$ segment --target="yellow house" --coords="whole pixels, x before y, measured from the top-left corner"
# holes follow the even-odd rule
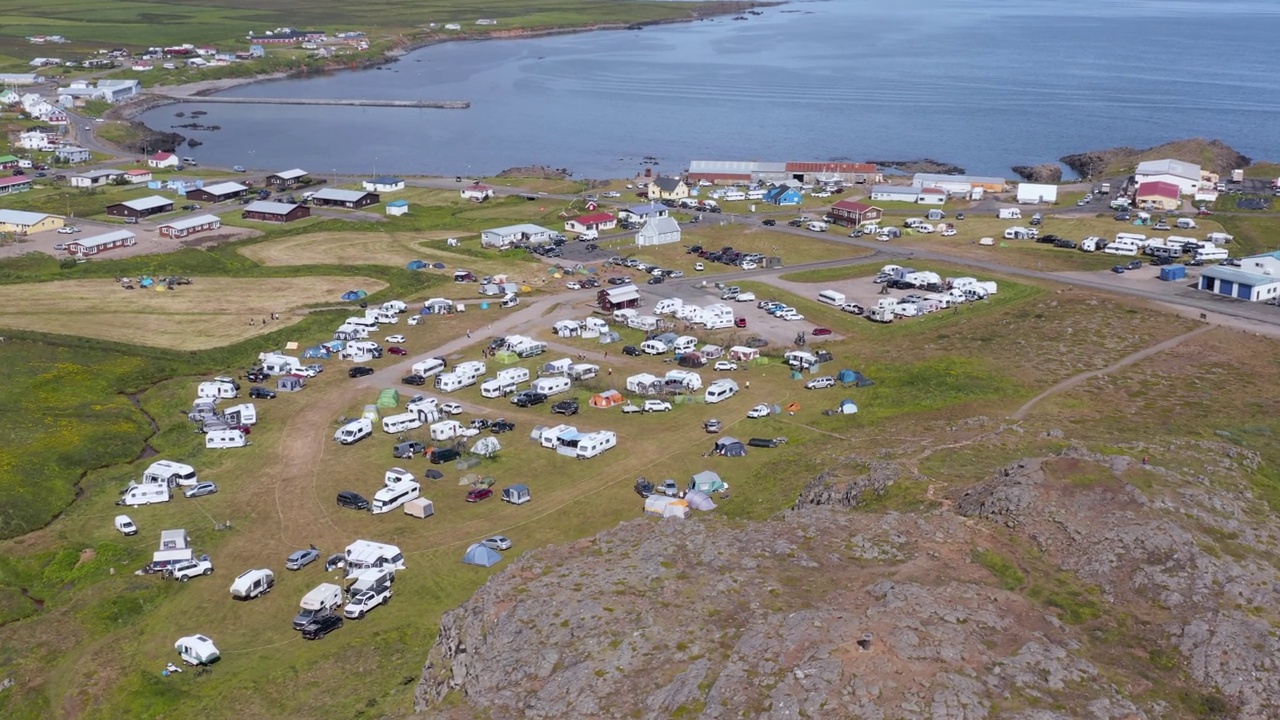
[[[24,235],[56,230],[64,226],[64,217],[42,213],[5,209],[0,209],[0,232],[13,233]]]
[[[689,197],[689,187],[682,179],[674,177],[666,177],[660,176],[651,182],[648,187],[648,197],[652,200],[679,200]]]

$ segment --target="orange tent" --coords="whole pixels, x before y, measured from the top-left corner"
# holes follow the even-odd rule
[[[598,408],[610,408],[625,403],[625,399],[618,391],[610,389],[593,396],[590,401],[590,406]]]

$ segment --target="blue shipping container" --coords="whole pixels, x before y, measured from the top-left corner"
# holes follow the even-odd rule
[[[1185,266],[1178,264],[1161,267],[1159,278],[1163,281],[1176,281],[1186,279],[1187,275]]]

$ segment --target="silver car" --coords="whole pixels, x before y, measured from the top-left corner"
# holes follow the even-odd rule
[[[836,382],[835,378],[828,376],[821,376],[812,379],[805,384],[806,389],[823,389],[835,386]]]

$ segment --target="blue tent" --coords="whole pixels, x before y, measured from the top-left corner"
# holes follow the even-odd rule
[[[367,296],[367,292],[363,290],[352,290],[345,293],[340,298],[345,301],[354,301],[363,299]]]
[[[414,260],[409,262],[406,266],[408,270],[412,270],[414,271],[421,270],[429,266],[425,261],[421,260]]]
[[[490,567],[501,561],[502,557],[498,552],[479,543],[475,543],[469,547],[463,557],[462,562],[483,567]]]
[[[328,358],[330,354],[329,350],[322,345],[316,345],[318,346],[309,347],[305,349],[302,355],[303,358]]]
[[[875,382],[868,378],[859,371],[853,371],[846,369],[840,372],[837,379],[841,383],[846,385],[852,384],[858,387],[865,387],[873,385]]]

